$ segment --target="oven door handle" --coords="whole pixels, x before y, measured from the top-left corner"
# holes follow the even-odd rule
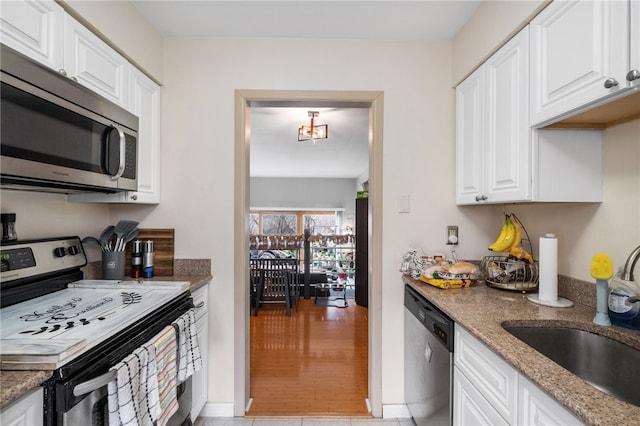
[[[73,395],[77,397],[90,393],[105,386],[110,382],[116,380],[116,371],[110,371],[97,377],[86,381],[76,385],[73,390]]]

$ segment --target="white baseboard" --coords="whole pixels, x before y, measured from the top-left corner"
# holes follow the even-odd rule
[[[205,405],[201,412],[200,411],[199,417],[207,418],[208,417],[212,418],[217,417],[230,418],[234,417],[234,403],[209,403],[208,401]]]
[[[412,418],[408,408],[406,404],[383,404],[382,408],[383,412],[383,418]]]
[[[230,418],[234,417],[234,403],[206,403],[199,415],[199,417],[208,418]],[[411,415],[406,404],[388,404],[383,406],[383,418],[411,418]]]

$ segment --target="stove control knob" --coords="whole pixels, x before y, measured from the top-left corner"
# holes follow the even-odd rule
[[[59,258],[64,257],[67,253],[67,251],[65,247],[58,247],[54,249],[54,255]]]
[[[68,254],[71,255],[76,255],[80,253],[80,250],[78,246],[69,246],[68,249]]]

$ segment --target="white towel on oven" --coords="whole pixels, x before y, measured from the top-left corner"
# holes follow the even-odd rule
[[[182,383],[202,367],[202,363],[201,354],[198,342],[195,323],[195,310],[192,308],[176,320],[173,324],[177,331],[178,335],[178,383]]]
[[[108,394],[109,426],[152,426],[160,412],[156,363],[155,356],[155,348],[152,344],[148,343],[137,349],[123,360],[110,369],[116,371],[116,379],[108,384]]]

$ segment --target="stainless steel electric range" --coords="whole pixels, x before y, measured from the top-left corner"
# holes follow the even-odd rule
[[[19,241],[2,245],[0,252],[1,273],[0,346],[0,367],[4,370],[53,370],[53,377],[43,384],[45,400],[44,409],[45,426],[78,425],[107,425],[107,383],[114,379],[109,369],[193,307],[188,282],[83,280],[81,268],[88,263],[79,237],[64,237],[41,240]],[[190,424],[191,384],[187,379],[178,390],[179,411],[170,419],[169,424],[176,425]]]

